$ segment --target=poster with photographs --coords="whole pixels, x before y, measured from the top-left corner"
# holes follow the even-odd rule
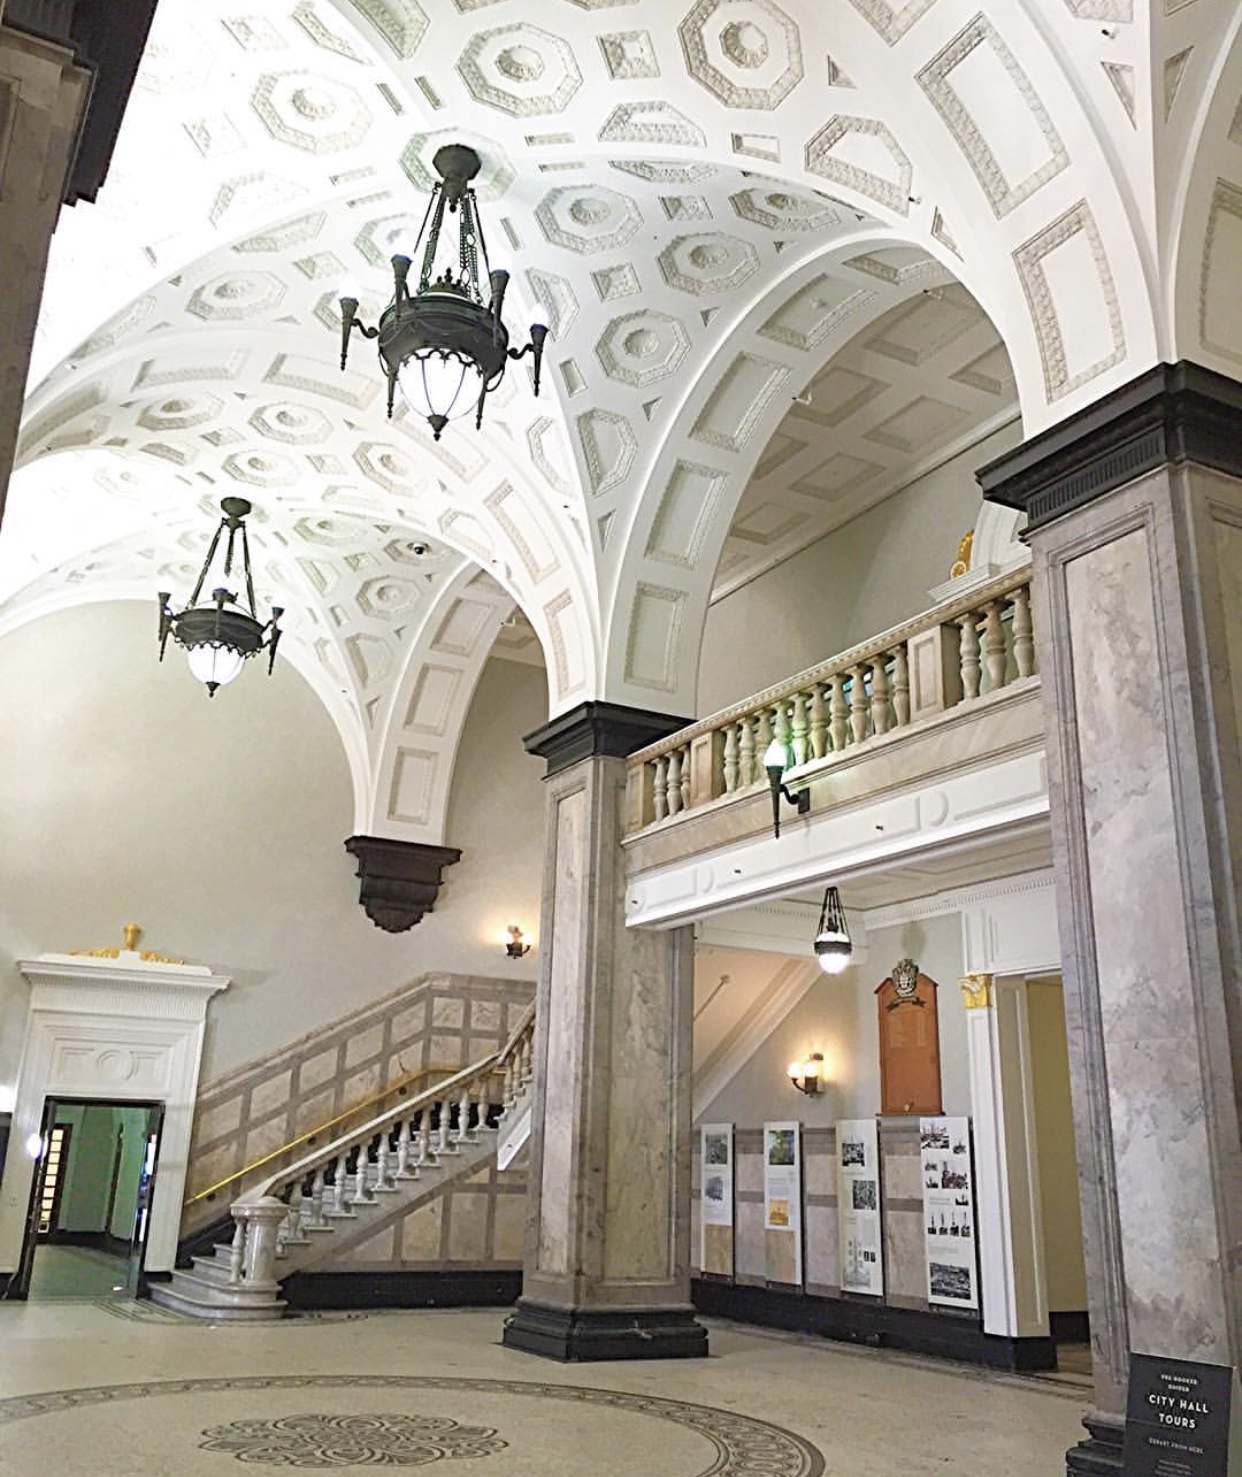
[[[837,1125],[838,1164],[838,1216],[841,1290],[845,1292],[882,1296],[884,1291],[883,1250],[880,1203],[878,1133],[875,1119],[839,1121]]]
[[[733,1224],[734,1214],[733,1124],[706,1124],[701,1126],[700,1269],[707,1274],[732,1277],[734,1271]]]
[[[767,1276],[770,1281],[800,1286],[803,1278],[800,1125],[795,1121],[764,1124],[764,1199]]]
[[[966,1309],[979,1308],[975,1217],[969,1119],[965,1117],[920,1117],[920,1153],[923,1184],[925,1236],[929,1303]]]

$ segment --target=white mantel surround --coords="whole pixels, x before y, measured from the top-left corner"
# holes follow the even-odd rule
[[[208,1002],[231,981],[205,967],[143,960],[139,952],[121,950],[114,959],[51,953],[17,963],[32,988],[8,1152],[0,1193],[0,1274],[13,1272],[19,1263],[34,1162],[25,1151],[26,1139],[39,1133],[45,1097],[162,1102],[165,1109],[146,1253],[147,1271],[170,1271],[174,1266]]]

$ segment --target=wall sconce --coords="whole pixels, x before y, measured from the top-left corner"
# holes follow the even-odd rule
[[[823,1054],[818,1052],[810,1054],[807,1060],[791,1063],[788,1068],[788,1075],[793,1086],[808,1096],[818,1095],[821,1091]]]
[[[844,910],[837,886],[829,886],[825,892],[818,926],[813,946],[820,967],[828,974],[839,974],[849,965],[852,955],[852,945]]]
[[[520,958],[526,955],[530,950],[531,944],[525,941],[523,932],[519,925],[514,924],[507,927],[508,940],[505,945],[507,956],[511,958]]]
[[[789,746],[779,740],[774,740],[765,751],[763,762],[768,775],[772,800],[774,835],[777,840],[780,835],[780,801],[782,797],[794,807],[799,815],[808,814],[810,806],[810,790],[802,790],[795,795],[783,784],[783,774],[790,765],[792,755]]]

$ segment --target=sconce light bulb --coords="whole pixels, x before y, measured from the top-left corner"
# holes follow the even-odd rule
[[[43,1148],[43,1137],[38,1133],[31,1133],[26,1140],[25,1146],[28,1156],[32,1159],[37,1160],[42,1156]]]

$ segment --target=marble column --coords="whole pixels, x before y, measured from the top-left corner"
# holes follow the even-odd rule
[[[0,23],[0,185],[0,259],[4,264],[4,311],[0,345],[0,518],[13,462],[38,312],[41,301],[50,243],[79,139],[79,126],[91,92],[92,72],[76,63],[73,45],[56,43]]]
[[[564,1360],[683,1357],[707,1354],[707,1332],[692,1317],[689,1289],[693,933],[686,927],[661,932],[624,927],[625,754],[680,726],[681,720],[595,702],[575,710],[527,738],[527,748],[547,760],[548,815],[536,1022],[535,1087],[523,1294],[503,1333],[505,1345]]]
[[[1086,1254],[1097,1411],[1086,1420],[1091,1437],[1067,1454],[1069,1472],[1120,1472],[1130,1355],[1147,1354],[1236,1369],[1242,1356],[1242,1147],[1239,1140],[1239,1089],[1242,1084],[1242,959],[1239,942],[1239,870],[1242,836],[1242,386],[1190,364],[1159,368],[979,472],[986,497],[1025,509],[1034,560],[1035,613],[1046,713],[1054,847]]]

